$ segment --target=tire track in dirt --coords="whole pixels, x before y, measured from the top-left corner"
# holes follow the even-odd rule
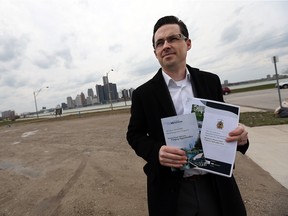
[[[38,215],[45,216],[51,216],[55,215],[56,212],[57,214],[57,210],[60,205],[61,201],[77,181],[78,179],[82,174],[87,164],[88,158],[89,157],[83,157],[80,164],[76,170],[75,171],[73,175],[60,191],[58,193],[56,196],[49,197],[42,200],[35,208],[30,215],[31,216],[40,216]]]

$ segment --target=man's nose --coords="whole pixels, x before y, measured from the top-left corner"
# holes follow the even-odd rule
[[[168,46],[170,49],[171,44],[166,40],[165,40],[163,45],[163,49],[167,48]]]

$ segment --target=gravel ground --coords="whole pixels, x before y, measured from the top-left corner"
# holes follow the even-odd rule
[[[137,157],[126,141],[125,137],[129,116],[127,111],[122,112],[101,114],[88,117],[80,117],[66,120],[60,118],[56,121],[51,119],[34,123],[23,123],[0,127],[0,216],[88,216],[92,215],[99,216],[147,216],[146,193],[146,178],[142,169],[144,162],[141,158]],[[255,216],[271,215],[288,216],[288,190],[282,186],[260,167],[249,158],[238,154],[236,160],[236,168],[234,173],[247,208],[248,215]]]

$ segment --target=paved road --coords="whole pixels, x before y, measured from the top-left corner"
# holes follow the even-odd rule
[[[252,91],[240,93],[232,93],[228,95],[224,96],[224,98],[225,102],[238,105],[243,106],[258,108],[272,110],[274,111],[276,108],[280,106],[278,91],[276,88],[274,89],[268,89],[264,90]],[[281,89],[280,91],[281,97],[281,101],[287,101],[288,103],[288,89]]]

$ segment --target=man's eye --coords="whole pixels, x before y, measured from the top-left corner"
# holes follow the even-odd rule
[[[174,42],[180,39],[176,36],[171,36],[170,39],[169,37],[167,41],[170,42]]]
[[[162,41],[157,41],[156,43],[156,47],[158,47],[163,46],[164,42],[165,41],[160,40]]]

